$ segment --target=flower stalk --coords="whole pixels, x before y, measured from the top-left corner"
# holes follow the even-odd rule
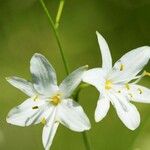
[[[56,17],[55,24],[55,26],[56,30],[59,26],[60,18],[61,20],[62,13],[64,6],[65,0],[60,0],[59,6]]]
[[[69,70],[68,66],[63,50],[60,40],[58,31],[57,30],[59,26],[60,19],[62,14],[62,11],[64,7],[64,4],[65,0],[60,0],[60,2],[56,18],[56,23],[54,23],[49,11],[48,10],[43,0],[39,0],[42,6],[44,11],[48,18],[49,23],[51,27],[52,28],[56,38],[56,40],[58,44],[60,52],[63,62],[67,76],[69,74]],[[91,150],[89,142],[87,135],[87,133],[86,132],[82,132],[83,139],[86,150]],[[77,96],[79,94],[78,92]],[[77,99],[76,101],[78,101]]]
[[[64,53],[60,40],[58,30],[57,32],[57,28],[56,28],[51,16],[50,13],[47,8],[43,0],[39,0],[42,6],[44,11],[48,18],[48,20],[50,24],[51,28],[52,28],[56,38],[56,42],[57,41],[60,52],[63,62],[67,76],[69,74],[69,70],[68,66]],[[59,19],[60,21],[60,18]]]

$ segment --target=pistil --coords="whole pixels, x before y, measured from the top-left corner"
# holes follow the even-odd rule
[[[61,98],[60,94],[58,94],[54,96],[50,99],[50,103],[51,101],[53,105],[57,105],[61,102]]]
[[[110,90],[112,87],[112,81],[110,80],[106,80],[105,84],[105,88],[106,90]]]

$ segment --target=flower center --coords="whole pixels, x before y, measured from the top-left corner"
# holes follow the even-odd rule
[[[112,88],[112,81],[110,80],[106,80],[105,85],[105,89],[108,90]]]
[[[57,105],[61,102],[61,98],[60,94],[58,94],[54,96],[50,99],[50,103],[51,101],[53,105]]]

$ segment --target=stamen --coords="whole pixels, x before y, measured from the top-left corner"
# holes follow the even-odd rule
[[[133,96],[130,92],[129,95],[132,99],[133,97]]]
[[[44,126],[46,124],[46,120],[44,116],[41,121],[41,122]]]
[[[119,93],[121,93],[120,89],[118,92]]]
[[[144,75],[146,76],[150,76],[150,73],[146,71],[144,71]]]
[[[37,101],[38,99],[38,95],[35,95],[33,98],[34,101]]]
[[[50,103],[51,101],[53,105],[58,105],[61,101],[60,97],[61,99],[60,94],[58,94],[53,97],[52,98],[51,100],[50,98]]]
[[[33,106],[32,109],[38,109],[40,107],[36,106]]]
[[[136,84],[137,83],[145,76],[149,76],[150,78],[150,73],[146,71],[144,71],[134,83]]]
[[[106,80],[105,85],[105,89],[108,90],[112,88],[112,81],[108,80]]]
[[[126,83],[125,86],[127,90],[130,90],[130,87],[128,83]]]
[[[120,67],[120,71],[123,71],[124,69],[124,64],[121,64]]]
[[[140,95],[141,94],[143,93],[142,89],[138,88],[137,91],[138,89]]]

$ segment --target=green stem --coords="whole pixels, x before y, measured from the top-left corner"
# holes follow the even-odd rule
[[[82,83],[75,92],[73,96],[74,99],[77,103],[79,100],[79,96],[81,89],[85,88],[86,87],[91,86],[89,85],[90,84]],[[87,132],[85,130],[83,133],[82,131],[82,135],[85,147],[86,150],[91,150],[91,147],[90,142],[88,138]]]
[[[64,54],[61,44],[59,37],[59,35],[57,29],[59,25],[59,22],[61,17],[62,10],[64,5],[64,0],[60,0],[63,1],[63,2],[60,2],[60,5],[58,11],[58,15],[57,13],[58,19],[56,16],[57,20],[56,18],[56,25],[58,22],[58,25],[55,26],[55,25],[49,12],[43,0],[39,0],[44,10],[44,11],[48,18],[50,25],[52,28],[54,32],[59,48],[61,54],[65,69],[67,75],[69,74],[69,70],[68,67]],[[87,135],[87,133],[85,132],[82,133],[83,136],[84,144],[86,148],[86,150],[91,150],[89,141]],[[77,98],[78,100],[78,95]]]
[[[54,32],[56,39],[56,40],[58,44],[62,59],[64,64],[65,69],[67,76],[69,73],[69,71],[66,59],[64,55],[63,49],[61,45],[60,38],[59,40],[59,35],[54,23],[50,14],[43,0],[39,0],[44,10],[44,11],[48,18],[48,22],[49,20],[50,25],[52,28]]]
[[[91,148],[89,140],[87,134],[87,132],[83,132],[82,134],[84,142],[86,149],[87,150],[91,150]]]
[[[58,11],[56,17],[55,28],[57,29],[59,27],[59,23],[61,18],[62,13],[65,1],[66,0],[60,0]]]

